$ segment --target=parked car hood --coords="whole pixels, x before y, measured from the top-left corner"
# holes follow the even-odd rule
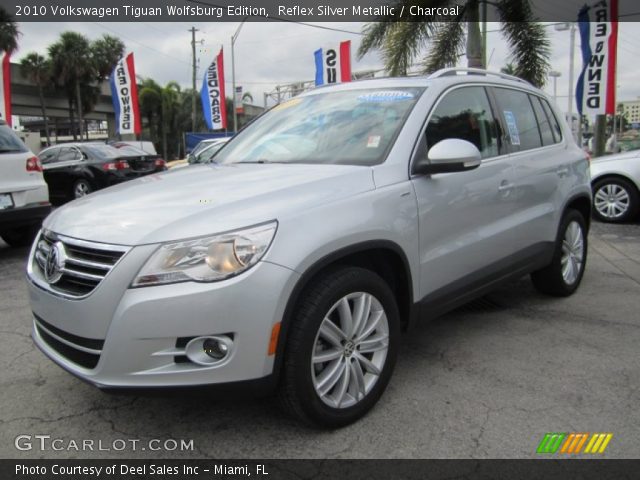
[[[297,212],[353,195],[374,189],[371,167],[332,165],[279,164],[232,164],[226,165],[208,164],[147,176],[97,192],[69,203],[53,212],[44,222],[44,228],[70,237],[106,243],[136,245],[174,240],[223,232],[279,218],[289,212]]]

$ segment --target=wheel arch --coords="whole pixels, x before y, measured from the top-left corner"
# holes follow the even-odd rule
[[[590,228],[591,219],[592,203],[592,199],[588,194],[584,193],[585,194],[578,194],[570,198],[566,204],[564,208],[563,213],[570,209],[574,209],[582,214],[586,224],[587,232]]]
[[[278,378],[281,370],[289,328],[294,320],[294,313],[300,299],[313,280],[329,269],[341,266],[357,266],[368,269],[381,276],[390,287],[397,302],[403,327],[408,327],[416,313],[414,306],[412,277],[408,259],[400,246],[392,241],[384,240],[375,240],[354,244],[337,250],[316,261],[301,275],[288,298],[281,323],[273,370],[274,377]]]
[[[591,179],[591,184],[592,190],[595,186],[595,184],[603,180],[611,178],[616,179],[624,180],[628,182],[636,188],[636,192],[640,195],[640,185],[629,176],[621,173],[615,172],[609,173],[603,173],[596,177]]]

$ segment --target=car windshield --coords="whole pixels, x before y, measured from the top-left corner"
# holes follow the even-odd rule
[[[121,155],[130,156],[145,156],[149,155],[148,153],[142,150],[132,146],[128,145],[124,145],[116,147],[118,151],[119,151]]]
[[[101,159],[113,159],[121,157],[127,155],[115,148],[109,145],[95,144],[86,144],[81,147],[88,152],[92,156],[97,157]]]
[[[241,131],[227,147],[221,150],[215,159],[217,163],[301,163],[363,165],[373,165],[383,162],[389,149],[424,88],[389,88],[353,90],[321,93],[292,99],[275,107]]]
[[[203,140],[198,143],[190,153],[193,155],[196,155],[203,150],[208,147],[213,143],[217,141],[217,139],[213,139],[211,140]]]
[[[5,125],[0,125],[0,153],[9,153],[28,152],[27,148],[9,126]]]
[[[206,148],[199,152],[194,158],[193,163],[209,163],[220,149],[224,146],[226,142],[219,142],[210,145]]]

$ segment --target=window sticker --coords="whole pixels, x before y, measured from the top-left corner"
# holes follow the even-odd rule
[[[357,97],[358,101],[375,103],[404,101],[409,100],[414,98],[414,94],[409,92],[401,91],[393,91],[381,91],[373,92],[361,95]]]
[[[519,133],[515,117],[512,111],[503,111],[504,117],[507,124],[511,144],[519,147],[520,143]]]
[[[380,135],[372,135],[368,137],[366,148],[378,148],[380,143],[381,138]]]

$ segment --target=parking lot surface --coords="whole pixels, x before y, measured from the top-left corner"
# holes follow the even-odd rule
[[[194,395],[144,397],[107,395],[67,374],[40,353],[30,339],[31,321],[24,276],[27,249],[12,249],[0,241],[0,437],[0,458],[196,458],[532,458],[545,432],[609,432],[614,434],[605,454],[609,458],[639,458],[640,450],[640,225],[592,225],[588,264],[581,288],[569,299],[554,299],[536,293],[526,277],[431,323],[419,324],[403,338],[399,361],[387,392],[372,412],[358,423],[338,431],[318,431],[299,424],[280,412],[272,399],[228,398]],[[193,451],[156,451],[146,450],[42,451],[38,448],[22,451],[13,446],[18,435],[44,435],[64,440],[58,446],[90,439],[108,449],[119,439],[137,439],[142,447],[151,439],[193,440]]]

